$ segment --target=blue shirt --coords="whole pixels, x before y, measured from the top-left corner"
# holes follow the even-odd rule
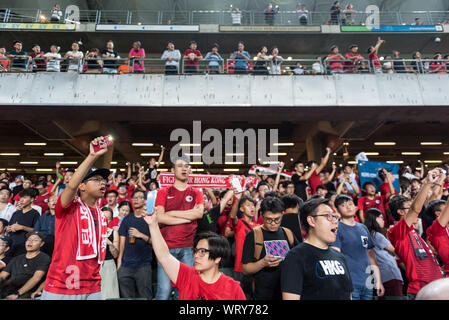
[[[144,267],[151,264],[152,260],[152,246],[140,238],[136,238],[134,245],[129,243],[129,238],[128,233],[130,228],[132,227],[136,229],[140,232],[150,237],[150,234],[148,224],[144,221],[143,217],[137,218],[133,212],[123,219],[121,223],[118,231],[120,236],[126,237],[126,241],[124,249],[124,253],[122,259],[122,266],[129,268],[139,268]]]
[[[235,63],[235,69],[247,69],[247,59],[245,59],[245,56],[249,58],[251,57],[247,51],[243,51],[242,54],[244,55],[238,54],[238,51],[235,51],[232,56],[236,55],[234,59],[236,60]],[[242,60],[243,61],[238,61],[238,60]]]
[[[50,235],[54,236],[55,230],[55,215],[53,215],[49,212],[47,212],[40,216],[34,227],[34,231],[43,233],[46,237]]]
[[[356,222],[354,226],[350,226],[339,221],[336,241],[330,246],[338,247],[344,255],[347,262],[351,277],[354,286],[365,286],[367,278],[370,276],[370,270],[368,270],[369,265],[368,250],[374,248],[374,242],[366,226]]]
[[[214,54],[210,52],[208,52],[205,58],[205,60],[210,60],[209,65],[210,66],[219,66],[223,64],[223,60],[221,56],[217,53],[218,54]]]

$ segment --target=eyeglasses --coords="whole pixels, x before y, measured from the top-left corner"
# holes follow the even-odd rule
[[[274,222],[275,224],[279,224],[281,221],[282,217],[274,218],[265,218],[264,216],[263,220],[268,224],[272,224]]]
[[[26,242],[39,242],[42,240],[40,239],[27,239]]]
[[[405,210],[408,210],[412,207],[403,207],[399,209]]]
[[[132,200],[141,200],[146,198],[142,196],[136,196],[138,197],[133,197]]]
[[[206,253],[210,252],[210,250],[209,249],[201,248],[192,248],[193,255],[196,255],[198,252],[200,257],[204,257]]]
[[[326,214],[312,215],[312,217],[317,217],[322,216],[326,217],[328,221],[332,222],[337,221],[338,223],[341,219],[339,215],[331,214],[332,213],[328,213]]]
[[[106,183],[107,181],[101,177],[96,177],[98,178],[90,178],[86,180],[86,182],[89,181],[94,181],[98,183]]]

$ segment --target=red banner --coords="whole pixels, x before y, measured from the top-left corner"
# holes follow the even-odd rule
[[[236,176],[230,175],[219,175],[197,174],[190,174],[187,182],[190,186],[200,188],[206,187],[207,188],[229,188],[233,187],[231,180],[235,176],[239,181],[242,188],[246,189],[250,187],[256,187],[258,182],[255,177]],[[173,173],[161,172],[160,175],[160,179],[159,183],[161,187],[164,187],[173,185],[175,179]]]

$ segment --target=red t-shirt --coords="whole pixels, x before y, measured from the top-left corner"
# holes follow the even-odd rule
[[[373,52],[368,55],[368,56],[371,63],[374,68],[382,68],[381,64],[377,55],[375,52]]]
[[[327,57],[330,68],[330,70],[334,71],[335,70],[343,70],[343,66],[342,62],[336,60],[343,60],[340,56],[332,55],[334,54],[329,54]]]
[[[444,267],[445,274],[449,274],[449,227],[442,227],[437,218],[430,227],[426,231],[430,244],[434,247]]]
[[[254,222],[247,223],[247,222],[243,220],[243,218],[242,218],[240,219],[239,219],[237,224],[235,227],[235,235],[234,233],[235,241],[235,258],[234,271],[237,272],[242,272],[242,260],[243,246],[246,235],[248,234],[251,229],[255,228],[258,224]],[[252,228],[248,228],[247,224],[250,224],[248,225]]]
[[[59,197],[56,204],[55,211],[55,237],[54,248],[51,265],[50,265],[46,279],[44,290],[51,293],[58,294],[74,295],[95,293],[101,291],[101,277],[99,273],[100,265],[98,262],[98,257],[84,260],[76,260],[76,254],[78,247],[78,237],[76,211],[79,204],[77,201],[71,201],[65,208],[61,206],[60,197]],[[99,232],[97,227],[95,227],[96,238],[99,239]],[[90,208],[91,212],[95,212],[95,208]],[[94,219],[95,223],[98,223],[95,218]]]
[[[197,58],[201,56],[201,52],[199,50],[195,50],[187,49],[184,54],[184,56],[188,56],[190,53],[194,53]],[[185,65],[193,65],[197,66],[198,64],[198,60],[195,59],[195,60],[186,59]]]
[[[345,56],[346,60],[350,60],[351,61],[345,61],[345,72],[354,72],[355,67],[354,65],[354,61],[350,59],[356,57],[358,57],[359,59],[363,59],[363,58],[360,54],[356,53],[349,52],[345,54]]]
[[[155,207],[160,206],[164,207],[165,212],[172,211],[184,211],[192,209],[197,205],[203,204],[203,194],[197,189],[189,186],[183,191],[178,190],[173,186],[165,187],[158,191],[155,203]],[[164,226],[161,228],[161,232],[169,248],[177,248],[192,247],[194,238],[196,233],[197,221],[192,221],[191,223],[169,226]]]
[[[36,205],[41,207],[42,209],[42,214],[43,214],[49,210],[48,203],[48,199],[52,196],[49,192],[47,195],[38,195],[35,199],[33,203]]]
[[[404,262],[406,269],[406,275],[409,282],[407,293],[417,294],[420,289],[432,281],[442,278],[442,274],[439,267],[436,263],[430,249],[423,239],[417,234],[412,225],[408,226],[404,218],[388,230],[388,237],[395,249],[396,254],[397,254],[402,262]],[[414,247],[413,247],[411,238],[416,238],[422,246],[420,250],[428,256],[422,259],[416,256]]]
[[[176,285],[172,283],[172,286],[176,287],[179,291],[179,300],[246,300],[245,294],[244,294],[239,282],[228,276],[221,274],[218,280],[214,283],[210,284],[203,281],[195,269],[180,262],[180,266],[176,283]]]
[[[312,174],[308,181],[312,192],[312,195],[316,193],[316,188],[317,186],[322,184],[322,182],[319,176],[316,172],[316,169]]]
[[[362,210],[365,214],[368,209],[373,208],[379,209],[382,213],[385,220],[385,209],[383,203],[383,198],[380,196],[375,196],[372,200],[365,196],[363,196],[358,199],[358,209]]]

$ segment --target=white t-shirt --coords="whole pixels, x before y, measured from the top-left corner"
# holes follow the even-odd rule
[[[324,71],[322,65],[318,62],[316,62],[312,64],[312,68],[315,72],[320,74],[321,72],[321,74],[325,72]]]
[[[241,16],[242,16],[240,12],[236,13],[237,12],[232,12],[231,15],[232,20],[232,24],[241,24]]]
[[[59,53],[55,53],[49,52],[45,54],[44,57],[50,57],[49,61],[47,63],[47,71],[52,71],[59,72],[60,70],[60,62],[61,56]]]
[[[15,206],[10,203],[8,203],[5,208],[1,211],[0,212],[0,218],[7,220],[9,222],[14,212],[17,210]]]
[[[68,70],[71,71],[79,71],[80,69],[81,64],[78,59],[82,59],[84,56],[83,52],[79,51],[78,51],[75,53],[71,52],[73,51],[69,51],[65,54],[71,55],[71,57],[69,59],[69,63]]]

